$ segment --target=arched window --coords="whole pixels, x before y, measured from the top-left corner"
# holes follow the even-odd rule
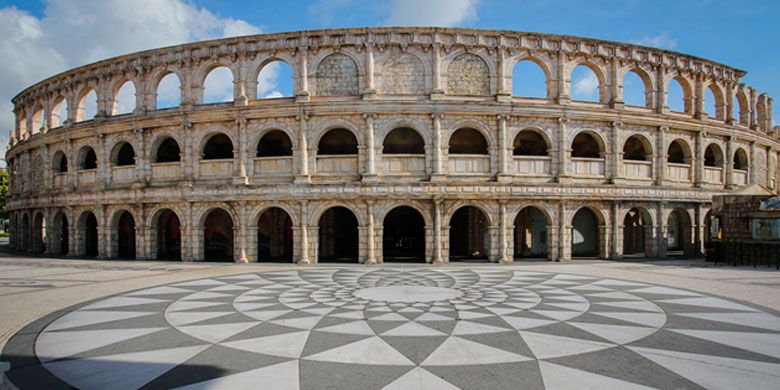
[[[32,120],[32,127],[31,132],[34,134],[40,132],[44,125],[44,112],[43,107],[37,106],[33,113]]]
[[[667,105],[671,111],[682,113],[690,113],[689,91],[687,82],[682,78],[678,76],[670,81],[668,87],[668,92]]]
[[[112,115],[119,115],[133,112],[136,107],[136,91],[134,83],[128,80],[124,82],[116,92],[114,96]]]
[[[320,140],[318,146],[318,155],[354,155],[358,154],[358,147],[357,140],[352,132],[346,129],[340,128],[336,128],[328,131]]]
[[[153,162],[158,163],[179,162],[181,158],[180,153],[181,153],[180,148],[176,140],[171,137],[167,137],[161,142],[160,142],[154,154]]]
[[[257,83],[257,89],[256,98],[261,99],[268,98],[293,97],[293,74],[292,69],[289,64],[280,60],[276,60],[264,65],[258,74]]]
[[[740,170],[747,170],[749,164],[747,155],[744,149],[740,148],[734,153],[733,164],[733,168]]]
[[[690,157],[691,153],[687,143],[681,140],[674,140],[670,145],[667,152],[667,163],[688,164],[690,161]]]
[[[23,112],[18,115],[18,130],[20,138],[23,139],[27,133],[27,118],[26,114]]]
[[[62,151],[58,151],[54,154],[52,167],[55,173],[67,173],[68,169],[68,163],[66,155]]]
[[[262,136],[258,143],[256,157],[292,156],[292,144],[290,138],[284,131],[278,130],[272,130]]]
[[[78,108],[76,121],[78,122],[88,120],[93,118],[97,113],[97,96],[94,90],[90,89],[87,89],[78,102]]]
[[[169,73],[162,78],[161,78],[157,86],[156,107],[158,109],[171,108],[180,106],[181,98],[181,92],[180,81],[176,74],[173,73]]]
[[[320,96],[345,96],[358,94],[358,73],[357,66],[353,60],[347,55],[340,53],[336,53],[328,56],[321,61],[318,65],[315,77],[316,89],[316,94]]]
[[[600,94],[602,86],[594,70],[586,65],[579,65],[571,72],[571,99],[576,101],[599,102],[600,100]]]
[[[449,154],[488,154],[488,147],[487,142],[484,137],[479,131],[472,128],[461,128],[454,132],[451,137],[449,143]]]
[[[723,155],[721,149],[718,145],[714,144],[710,144],[706,149],[704,155],[704,165],[711,167],[722,167],[723,161]]]
[[[384,140],[382,154],[425,154],[424,147],[425,144],[421,136],[413,129],[404,127],[394,129],[389,133],[387,135]]]
[[[234,97],[233,75],[229,68],[222,65],[211,70],[206,77],[203,84],[203,103],[219,103],[232,101]]]
[[[623,160],[645,161],[649,161],[651,153],[647,140],[643,139],[638,136],[634,135],[629,138],[624,145],[623,150]]]
[[[532,60],[524,60],[517,63],[514,68],[512,78],[512,95],[519,97],[544,98],[548,97],[547,77],[541,66]]]
[[[602,149],[594,134],[583,132],[576,135],[572,143],[572,157],[577,158],[601,158]]]
[[[78,170],[88,170],[97,168],[97,158],[95,153],[92,148],[87,146],[83,148],[79,154],[79,159]]]
[[[749,125],[749,116],[750,116],[748,100],[744,92],[741,91],[737,92],[735,100],[738,104],[733,104],[734,112],[733,117],[738,119],[739,123],[743,125]]]
[[[513,142],[513,155],[528,156],[548,156],[548,146],[543,136],[536,131],[526,129],[518,133]]]
[[[211,136],[205,144],[203,150],[203,160],[226,159],[231,159],[234,157],[233,146],[232,142],[227,135],[220,133]]]
[[[704,109],[706,114],[711,118],[718,118],[717,108],[717,104],[718,104],[715,91],[711,85],[705,90],[704,103]]]
[[[55,128],[63,125],[68,118],[67,107],[67,100],[62,96],[56,99],[52,107],[51,118],[51,127]]]
[[[490,72],[487,63],[478,55],[471,53],[466,53],[458,56],[451,62],[447,70],[447,92],[449,95],[470,96],[486,96],[490,95]]]
[[[623,79],[623,101],[625,105],[651,108],[652,102],[648,95],[648,89],[645,80],[635,71],[629,71]]]
[[[131,144],[127,142],[122,142],[121,144],[114,147],[114,153],[115,153],[112,157],[115,166],[129,166],[135,164],[135,153],[133,148]]]

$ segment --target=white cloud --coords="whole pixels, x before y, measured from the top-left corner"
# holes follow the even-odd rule
[[[316,20],[325,25],[330,25],[335,21],[340,9],[352,5],[352,0],[318,0],[309,5],[307,10],[309,15],[312,19]]]
[[[471,22],[477,19],[477,8],[478,0],[393,0],[390,6],[391,10],[390,16],[385,22],[386,25],[397,26],[440,26],[444,27],[460,25],[466,23]]]
[[[584,72],[577,76],[573,81],[573,97],[576,100],[590,100],[598,97],[599,87],[599,81],[593,72],[589,71],[588,72]]]
[[[634,43],[640,45],[653,47],[662,49],[666,49],[671,50],[676,48],[677,44],[677,40],[670,36],[668,32],[663,32],[658,35],[654,36],[648,36],[638,39],[631,41]]]

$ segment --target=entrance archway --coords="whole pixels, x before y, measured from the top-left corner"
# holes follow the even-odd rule
[[[318,262],[358,262],[359,234],[357,217],[348,209],[341,206],[337,206],[329,209],[320,217],[319,226],[319,243]]]
[[[278,207],[271,207],[263,212],[258,219],[257,240],[257,257],[258,261],[268,261],[291,262],[293,257],[293,240],[292,221],[287,212]]]
[[[116,228],[117,240],[116,257],[123,259],[134,259],[136,254],[136,250],[135,246],[136,242],[135,235],[135,222],[133,216],[127,211],[122,211],[117,220]]]
[[[223,209],[218,208],[211,211],[204,220],[204,260],[218,262],[233,262],[233,222],[231,216]]]
[[[572,222],[572,241],[571,246],[572,256],[587,257],[594,257],[599,255],[599,227],[598,220],[594,212],[588,208],[581,208],[574,216]]]
[[[667,226],[667,253],[669,256],[684,255],[690,250],[691,240],[691,220],[689,214],[683,208],[677,208],[672,211],[669,216]]]
[[[642,211],[636,208],[631,208],[626,214],[623,221],[623,255],[631,255],[640,254],[644,255],[646,251],[646,234],[649,228],[642,212]]]
[[[172,210],[167,209],[161,212],[157,220],[156,231],[156,251],[157,259],[172,260],[181,260],[181,226],[179,218]]]
[[[27,251],[31,250],[30,238],[31,234],[30,227],[30,219],[28,214],[22,214],[22,221],[20,231],[21,240],[22,244],[21,246],[21,250]]]
[[[36,213],[33,221],[32,240],[32,251],[40,253],[44,252],[46,248],[46,222],[45,218],[42,213]]]
[[[98,224],[97,219],[92,212],[87,212],[81,218],[82,222],[80,227],[84,237],[82,242],[84,246],[83,255],[90,257],[96,257],[98,254]]]
[[[400,206],[391,210],[385,217],[383,223],[383,245],[382,249],[383,257],[383,261],[388,262],[396,261],[405,262],[425,262],[425,221],[422,215],[416,209],[406,206]]]
[[[482,210],[472,206],[466,206],[457,210],[452,216],[450,220],[449,242],[450,246],[449,256],[450,261],[467,260],[487,260],[489,255],[490,239],[488,227],[489,223]]]
[[[52,246],[51,251],[52,254],[61,255],[67,255],[69,252],[69,226],[67,218],[62,212],[58,212],[53,219],[53,236],[51,242]]]
[[[514,221],[514,258],[547,258],[547,231],[548,221],[544,213],[535,207],[531,206],[522,209],[517,215]]]

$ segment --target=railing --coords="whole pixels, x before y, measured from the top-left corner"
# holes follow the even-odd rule
[[[135,165],[130,165],[128,166],[115,166],[111,168],[112,182],[120,183],[127,182],[132,182],[135,177],[135,172],[136,168]]]
[[[708,183],[721,184],[723,183],[723,167],[712,167],[704,166],[704,182]]]
[[[60,189],[64,188],[67,184],[67,180],[68,174],[66,173],[55,173],[53,177],[53,187],[56,189]]]
[[[394,154],[390,155],[382,155],[382,163],[383,173],[389,175],[418,174],[424,174],[426,171],[424,155],[406,154]]]
[[[232,176],[233,168],[233,159],[218,159],[214,160],[201,160],[199,163],[199,177],[215,177],[228,178]]]
[[[291,156],[275,156],[273,157],[260,157],[254,158],[254,175],[275,176],[284,176],[293,174],[293,160]]]
[[[691,165],[687,164],[675,163],[667,163],[667,179],[674,181],[687,182],[691,182]]]
[[[458,155],[454,154],[449,154],[449,165],[450,173],[456,175],[481,174],[490,174],[490,159],[488,155],[472,155],[462,154]]]
[[[733,184],[739,186],[744,186],[748,184],[748,170],[734,169],[733,172]]]
[[[151,175],[152,179],[163,179],[161,180],[170,179],[177,179],[180,174],[180,162],[167,162],[163,163],[151,163]]]
[[[572,159],[572,174],[579,176],[590,176],[597,177],[604,176],[605,172],[605,161],[601,158],[585,158],[577,157]]]
[[[624,160],[622,166],[623,164],[623,176],[631,178],[637,178],[652,179],[652,162],[646,161]]]
[[[358,172],[358,157],[355,155],[326,155],[317,157],[317,172],[322,174],[337,175],[356,175]]]
[[[97,169],[91,169],[87,170],[83,170],[79,171],[77,176],[78,178],[78,185],[91,185],[95,183],[97,175]]]
[[[514,171],[516,175],[533,176],[547,175],[551,174],[551,157],[543,156],[513,156],[514,167]]]

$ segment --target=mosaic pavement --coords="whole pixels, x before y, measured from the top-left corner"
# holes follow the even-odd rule
[[[543,388],[604,389],[676,388],[773,389],[780,387],[780,317],[756,307],[690,291],[626,281],[555,273],[528,272],[506,269],[352,267],[337,269],[317,268],[205,279],[151,288],[95,301],[40,325],[40,333],[27,341],[39,361],[8,373],[11,379],[22,386],[75,387],[90,389],[159,388],[388,389],[498,389]],[[12,348],[18,348],[24,341],[11,341]]]

